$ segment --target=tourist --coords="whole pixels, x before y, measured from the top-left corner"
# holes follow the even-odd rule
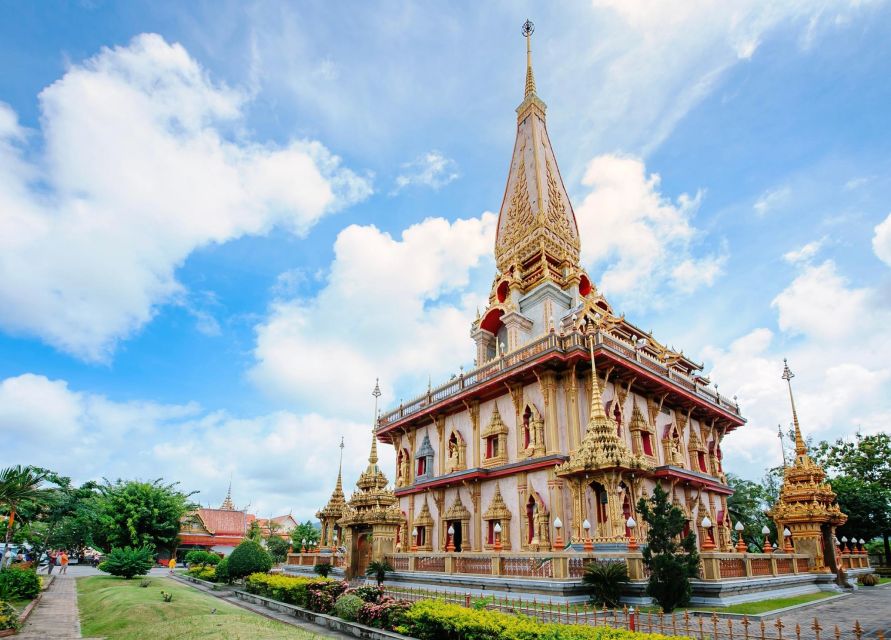
[[[47,551],[47,575],[51,575],[55,566],[56,558],[56,554],[53,550]]]
[[[174,570],[176,566],[176,559],[173,557],[171,557],[168,563],[169,571],[169,575],[172,576],[174,575]]]
[[[66,551],[64,549],[59,555],[60,572],[62,575],[66,575],[69,562],[69,557]]]

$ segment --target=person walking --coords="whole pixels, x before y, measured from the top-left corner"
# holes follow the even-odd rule
[[[51,575],[55,567],[56,559],[56,552],[51,550],[47,552],[48,563],[47,561],[47,575]]]
[[[176,566],[176,561],[175,557],[171,557],[168,563],[169,571],[169,575],[172,576],[174,575],[174,570]]]
[[[69,557],[67,551],[63,550],[59,556],[60,572],[62,575],[66,575],[69,562]]]

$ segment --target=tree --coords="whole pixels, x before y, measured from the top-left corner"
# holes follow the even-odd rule
[[[313,546],[319,542],[321,530],[315,526],[311,521],[307,520],[305,523],[299,524],[292,530],[290,535],[295,547],[301,547],[305,539],[307,546]]]
[[[17,511],[31,504],[39,504],[46,501],[47,495],[42,486],[46,476],[44,472],[33,467],[17,465],[3,469],[0,473],[0,510],[7,515],[5,538],[2,557],[0,555],[0,570],[6,561],[6,555],[13,533]]]
[[[248,531],[245,536],[247,539],[252,540],[259,543],[262,539],[262,532],[258,522],[255,520],[249,523]]]
[[[729,515],[733,524],[740,522],[745,526],[742,533],[744,541],[760,550],[763,545],[763,539],[762,528],[766,525],[771,531],[771,539],[776,540],[776,529],[775,524],[764,512],[777,501],[780,482],[777,479],[783,467],[778,467],[769,470],[761,484],[743,479],[733,474],[727,474],[727,483],[735,492],[727,498],[727,504]],[[777,496],[771,491],[775,485]]]
[[[289,542],[279,536],[273,535],[266,539],[266,547],[268,552],[276,563],[281,563],[286,560],[288,551],[290,546]]]
[[[260,544],[252,540],[245,540],[236,547],[228,558],[227,566],[229,577],[235,579],[242,578],[253,573],[266,573],[272,568],[273,564],[272,558]]]
[[[181,520],[189,510],[195,508],[188,499],[192,494],[186,494],[177,489],[178,483],[164,483],[161,478],[151,482],[118,480],[112,483],[107,480],[100,488],[100,494],[97,499],[100,525],[94,537],[97,545],[106,550],[116,547],[149,547],[157,551],[173,552],[177,546]]]
[[[386,575],[394,570],[393,566],[385,559],[372,561],[368,565],[365,572],[367,576],[373,576],[377,583],[378,587],[381,587],[386,577]]]
[[[596,605],[614,608],[619,605],[624,584],[628,582],[629,577],[626,562],[602,561],[596,560],[586,564],[582,579],[590,594],[592,602]]]
[[[647,545],[643,550],[643,562],[650,572],[647,593],[668,613],[680,606],[684,606],[689,603],[692,592],[690,580],[698,575],[699,560],[695,537],[692,532],[681,538],[685,523],[685,517],[682,511],[671,503],[661,485],[656,483],[651,499],[640,498],[636,508],[648,525]]]
[[[891,529],[891,489],[878,484],[847,476],[838,476],[831,481],[832,487],[836,493],[840,509],[848,516],[848,521],[836,531],[839,538],[843,536],[850,538],[870,540],[883,534]]]
[[[824,441],[815,447],[813,457],[834,475],[844,476],[857,479],[872,487],[868,490],[872,496],[877,491],[891,487],[891,434],[881,432],[873,435],[856,434],[853,441],[840,439],[831,444]],[[886,564],[891,563],[891,527],[886,524],[880,533],[883,539]]]

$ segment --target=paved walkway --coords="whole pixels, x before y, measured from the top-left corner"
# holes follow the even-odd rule
[[[69,575],[57,575],[48,590],[44,592],[41,600],[16,638],[35,640],[68,640],[81,638],[80,628],[77,605],[77,596],[75,578]]]
[[[886,638],[891,638],[891,584],[878,587],[861,587],[851,596],[769,617],[769,619],[781,618],[785,627],[784,636],[793,637],[796,623],[800,625],[802,631],[801,638],[809,638],[815,636],[812,627],[815,618],[819,620],[822,627],[822,638],[833,638],[834,628],[837,624],[844,637],[852,637],[851,633],[858,620],[863,630],[863,638],[877,638],[877,631],[882,631]]]

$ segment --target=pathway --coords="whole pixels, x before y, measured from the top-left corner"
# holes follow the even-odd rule
[[[819,604],[769,617],[769,619],[781,618],[785,627],[784,635],[794,637],[795,624],[800,624],[802,631],[802,637],[813,637],[812,626],[816,617],[823,627],[822,634],[823,638],[831,638],[836,624],[843,632],[850,632],[858,620],[863,630],[863,638],[877,638],[877,631],[882,631],[885,637],[891,637],[891,584],[879,587],[861,587],[850,597],[833,600],[824,604]]]
[[[44,592],[40,601],[21,631],[16,637],[21,639],[34,640],[68,640],[81,638],[77,604],[76,582],[74,577],[66,575],[57,575],[48,590]]]

